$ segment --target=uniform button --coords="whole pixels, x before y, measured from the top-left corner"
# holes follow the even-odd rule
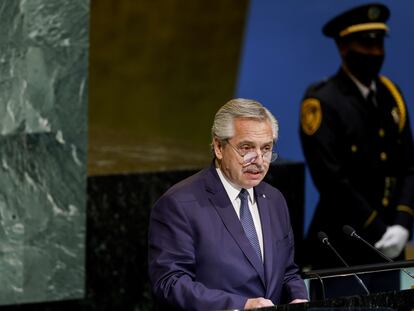
[[[385,136],[385,130],[381,128],[381,130],[380,128],[378,133],[381,138]]]
[[[382,200],[382,204],[385,208],[386,207],[389,205],[389,201],[388,198],[384,197]]]
[[[357,152],[358,149],[356,145],[352,145],[351,147],[351,151],[354,153]]]
[[[387,159],[387,154],[385,152],[381,152],[380,154],[380,158],[382,161],[386,161]]]

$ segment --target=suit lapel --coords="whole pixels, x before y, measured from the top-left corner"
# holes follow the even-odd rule
[[[215,170],[214,164],[212,165],[206,179],[206,190],[209,194],[209,200],[213,205],[224,224],[224,225],[238,245],[247,258],[259,275],[264,285],[265,284],[264,277],[264,268],[263,264],[255,252],[243,230],[243,228],[230,200]]]
[[[260,185],[255,189],[255,193],[258,207],[259,211],[262,229],[263,238],[264,258],[264,270],[266,283],[269,284],[272,274],[273,255],[272,242],[272,233],[270,219],[270,213],[269,209],[268,202],[266,195],[263,190],[262,184],[258,184]]]

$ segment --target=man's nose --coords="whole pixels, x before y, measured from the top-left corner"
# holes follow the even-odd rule
[[[381,42],[374,41],[372,42],[365,42],[362,44],[361,45],[367,54],[376,55],[384,55],[385,51],[384,48],[384,44]]]
[[[259,149],[255,151],[256,155],[256,156],[253,162],[259,164],[263,164],[263,152]]]
[[[384,50],[383,46],[376,45],[376,46],[371,47],[370,52],[373,55],[379,56],[384,55]]]

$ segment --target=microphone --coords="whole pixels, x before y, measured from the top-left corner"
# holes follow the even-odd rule
[[[318,231],[318,237],[321,242],[329,247],[336,255],[342,262],[346,267],[350,267],[349,266],[346,262],[340,255],[336,250],[331,244],[329,241],[327,234],[324,232],[320,231],[319,233]],[[353,275],[364,290],[368,296],[370,293],[369,291],[363,282],[358,276],[357,274],[353,273]]]
[[[368,242],[357,234],[355,230],[351,226],[347,225],[344,225],[343,228],[343,232],[347,235],[355,238],[361,241],[383,258],[389,262],[394,262],[394,261],[383,253],[378,249],[373,246]],[[414,278],[414,275],[410,273],[410,272],[403,268],[401,270],[405,273],[412,278]]]

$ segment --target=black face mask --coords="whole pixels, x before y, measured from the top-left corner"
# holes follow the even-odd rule
[[[361,82],[368,87],[374,79],[378,76],[384,60],[384,55],[378,55],[366,54],[358,52],[350,49],[344,58],[348,70]]]

